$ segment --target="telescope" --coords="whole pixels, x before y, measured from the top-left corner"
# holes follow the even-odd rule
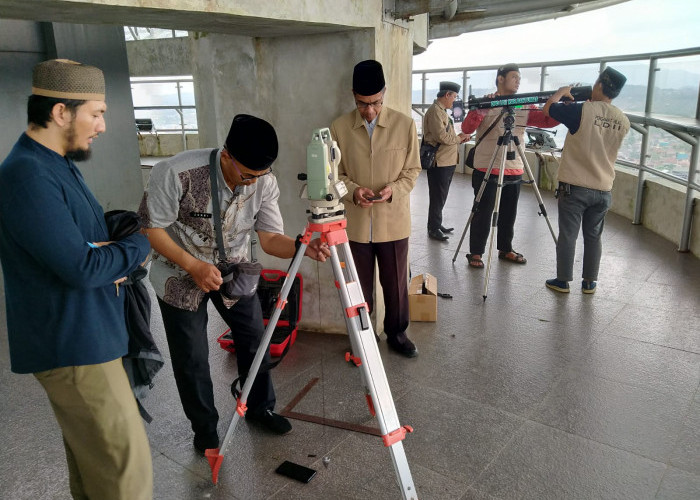
[[[556,91],[539,92],[518,94],[507,96],[501,96],[478,98],[469,95],[468,110],[481,109],[488,109],[500,107],[508,107],[532,104],[545,104]],[[590,100],[592,92],[592,86],[571,87],[571,93],[575,102]],[[571,99],[566,98],[562,98],[562,101],[571,101]]]

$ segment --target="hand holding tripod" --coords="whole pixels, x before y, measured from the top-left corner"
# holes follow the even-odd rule
[[[463,241],[475,214],[479,211],[481,199],[488,183],[497,157],[501,153],[499,170],[494,208],[492,215],[487,264],[484,284],[483,299],[485,302],[487,295],[494,236],[498,223],[500,201],[502,188],[504,184],[505,161],[515,159],[515,152],[512,147],[514,143],[528,177],[527,181],[515,181],[521,183],[527,183],[533,186],[539,205],[538,215],[544,216],[555,244],[557,239],[550,221],[540,193],[519,138],[512,133],[515,121],[515,109],[511,106],[504,106],[496,122],[503,116],[504,132],[498,139],[498,144],[491,158],[490,163],[474,201],[472,209],[458,246],[451,261],[454,263],[462,245]]]

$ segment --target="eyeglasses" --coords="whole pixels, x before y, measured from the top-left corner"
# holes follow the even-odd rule
[[[257,175],[247,174],[242,173],[238,167],[237,163],[229,151],[225,147],[224,149],[231,160],[233,164],[234,168],[243,182],[251,181],[265,176],[272,173],[272,169],[268,169],[266,172]]]
[[[383,99],[379,99],[381,100],[374,101],[370,103],[363,102],[361,101],[355,100],[357,108],[360,109],[365,109],[371,106],[373,108],[376,110],[380,108],[383,104]]]

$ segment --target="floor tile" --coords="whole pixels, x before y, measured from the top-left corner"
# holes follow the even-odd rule
[[[684,398],[585,374],[571,369],[557,384],[540,405],[532,419],[557,429],[659,461],[664,461],[678,440],[689,402]]]
[[[654,494],[666,468],[663,464],[539,424],[527,422],[491,465],[487,468],[473,487],[488,494],[501,498],[512,498],[545,500],[607,498],[641,500],[654,498]]]

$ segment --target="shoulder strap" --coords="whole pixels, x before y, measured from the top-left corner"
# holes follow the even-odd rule
[[[216,160],[218,149],[213,149],[210,154],[210,160],[209,165],[212,201],[213,207],[213,215],[219,258],[222,262],[226,260],[225,249],[223,240],[219,198],[216,166]]]
[[[500,113],[486,131],[476,142],[474,146],[475,149],[480,143],[490,132],[496,125],[499,121],[503,113]]]

